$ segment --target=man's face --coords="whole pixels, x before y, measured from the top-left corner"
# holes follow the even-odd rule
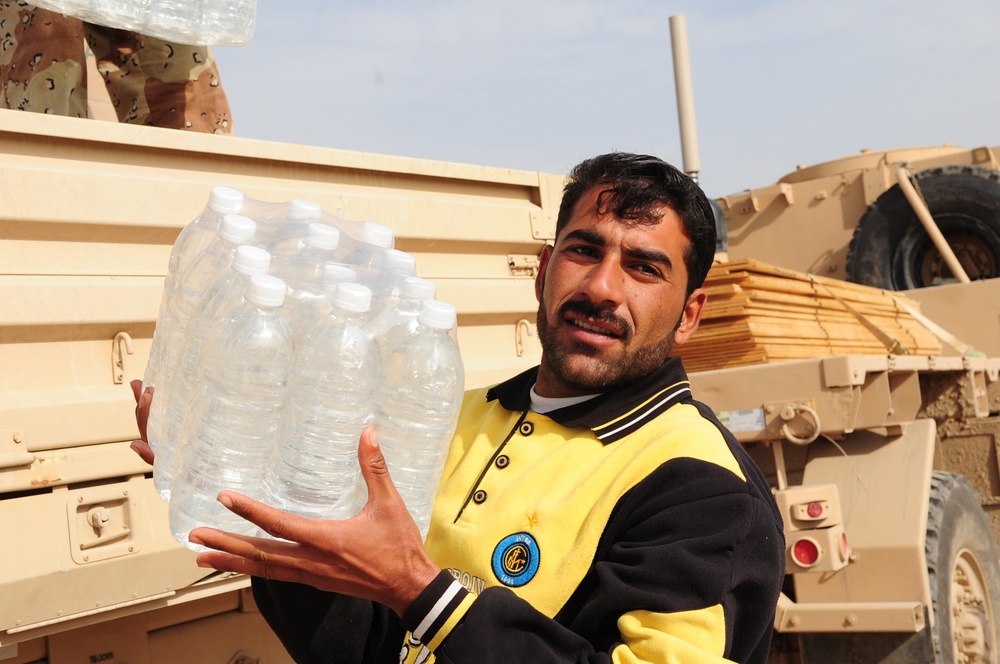
[[[666,359],[673,344],[685,342],[696,329],[706,297],[701,288],[685,298],[688,275],[684,257],[690,242],[676,213],[664,205],[660,222],[651,225],[624,221],[609,213],[598,213],[596,199],[603,188],[593,188],[579,200],[570,219],[553,246],[543,248],[536,285],[539,307],[537,324],[543,352],[535,390],[541,395],[551,397],[578,396],[602,391],[633,381],[656,370]]]

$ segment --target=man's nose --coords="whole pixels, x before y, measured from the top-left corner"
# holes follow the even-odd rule
[[[580,286],[580,290],[595,304],[609,304],[616,305],[622,302],[624,290],[624,275],[619,267],[614,261],[605,260],[593,265]]]

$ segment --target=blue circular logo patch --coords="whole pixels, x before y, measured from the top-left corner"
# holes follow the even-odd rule
[[[500,582],[509,587],[520,587],[528,583],[535,575],[538,569],[540,557],[540,552],[537,542],[530,534],[521,532],[507,536],[496,546],[492,556],[492,570]]]

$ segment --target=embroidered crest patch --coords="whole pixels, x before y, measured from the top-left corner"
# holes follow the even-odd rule
[[[520,587],[528,583],[535,575],[538,569],[540,557],[540,552],[537,542],[530,534],[522,532],[506,536],[496,547],[492,556],[492,568],[495,575],[500,582],[509,587]]]

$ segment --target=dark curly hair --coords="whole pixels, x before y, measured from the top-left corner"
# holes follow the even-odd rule
[[[587,159],[573,168],[565,185],[557,220],[556,233],[557,238],[568,223],[577,203],[584,194],[595,186],[607,187],[598,198],[597,206],[599,210],[636,224],[656,224],[662,219],[656,208],[665,205],[679,216],[690,241],[690,246],[684,258],[688,273],[687,296],[702,285],[715,256],[716,244],[715,217],[709,200],[699,186],[689,176],[662,160],[653,156],[614,152]]]

